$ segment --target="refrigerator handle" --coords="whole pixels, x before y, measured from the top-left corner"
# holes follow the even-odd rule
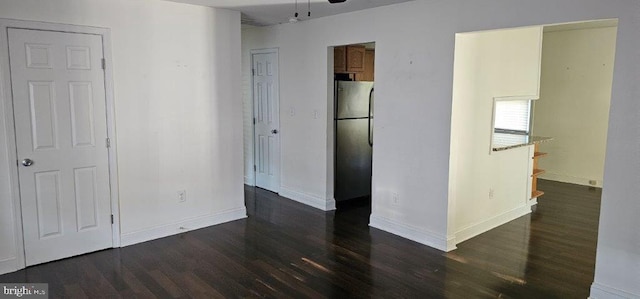
[[[368,118],[368,133],[367,131],[368,137],[368,142],[370,146],[374,146],[373,145],[371,130],[371,122],[373,118],[372,113],[372,98],[374,90],[374,88],[373,87],[370,91],[369,96],[369,106],[367,118]]]
[[[338,100],[339,88],[339,82],[338,80],[334,80],[334,120],[336,120],[338,116],[338,104],[339,98]]]

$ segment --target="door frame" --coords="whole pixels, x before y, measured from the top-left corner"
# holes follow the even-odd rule
[[[106,62],[104,82],[107,129],[107,136],[111,142],[108,151],[108,165],[110,189],[111,213],[114,217],[112,227],[112,248],[120,247],[121,243],[120,236],[120,215],[118,187],[118,174],[116,150],[117,146],[115,131],[115,115],[113,85],[113,77],[110,28],[106,28],[61,24],[44,22],[4,19],[0,19],[0,66],[7,66],[0,68],[0,100],[5,121],[5,132],[7,140],[6,148],[9,164],[10,193],[12,198],[14,230],[14,239],[16,246],[16,270],[26,268],[21,207],[21,200],[19,188],[16,136],[11,83],[11,76],[9,60],[9,49],[8,32],[9,28],[59,32],[98,35],[102,37],[103,54]]]
[[[281,123],[280,119],[281,115],[280,110],[280,63],[279,48],[274,48],[254,49],[250,50],[250,63],[249,70],[251,86],[250,90],[251,100],[251,112],[252,119],[250,120],[251,128],[252,160],[254,168],[252,169],[253,177],[252,185],[256,186],[257,181],[255,165],[256,165],[256,155],[255,132],[255,124],[252,120],[256,117],[255,113],[254,82],[253,68],[254,60],[254,55],[259,54],[268,54],[275,53],[278,61],[278,87],[277,85],[278,93],[278,107],[277,111],[278,115],[278,127],[280,130],[280,136],[282,136],[281,131]],[[279,144],[278,143],[279,151],[279,183],[278,190],[280,190],[282,185],[282,156],[281,137],[278,138]]]

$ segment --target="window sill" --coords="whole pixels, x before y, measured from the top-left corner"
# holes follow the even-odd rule
[[[548,141],[554,139],[551,137],[531,136],[514,134],[499,133],[494,133],[492,143],[492,152],[501,151],[520,147],[532,145]]]

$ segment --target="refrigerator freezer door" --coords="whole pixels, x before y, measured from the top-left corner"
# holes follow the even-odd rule
[[[335,184],[335,199],[339,201],[371,195],[371,168],[372,149],[369,145],[368,140],[368,119],[364,119],[360,119],[340,120],[336,121],[336,161]]]
[[[369,109],[369,98],[370,92],[373,87],[373,82],[343,81],[338,81],[337,88],[336,119],[353,118],[364,118],[368,117]]]

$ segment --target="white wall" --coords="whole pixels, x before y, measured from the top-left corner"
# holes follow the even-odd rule
[[[240,14],[236,12],[154,0],[69,0],[51,1],[23,0],[3,0],[0,4],[0,17],[111,28],[112,43],[119,185],[122,243],[126,245],[179,232],[180,225],[190,229],[239,218],[245,216],[243,192],[242,153],[242,121],[240,59]],[[0,261],[16,255],[9,204],[12,196],[9,192],[7,177],[8,167],[5,130],[0,130],[0,164],[0,223]],[[187,190],[187,201],[179,204],[176,192],[182,189]],[[0,125],[5,121],[0,114]]]
[[[454,44],[454,33],[598,19],[620,18],[605,166],[605,184],[603,193],[596,279],[592,293],[602,299],[616,288],[639,296],[640,287],[637,283],[640,272],[640,218],[635,216],[640,212],[637,196],[640,192],[640,108],[638,84],[640,69],[640,38],[638,40],[640,8],[636,0],[546,0],[534,1],[524,0],[502,1],[444,0],[418,1],[302,22],[243,31],[243,55],[248,55],[248,49],[280,46],[281,84],[281,109],[286,112],[292,105],[297,111],[295,118],[283,115],[281,122],[283,153],[283,184],[324,200],[332,194],[326,172],[330,156],[327,145],[329,135],[327,46],[370,41],[376,41],[376,143],[374,147],[374,179],[373,214],[389,220],[386,229],[439,248],[446,248],[448,221],[454,209],[448,207],[448,179]],[[396,190],[400,195],[400,203],[395,207],[382,190]],[[310,115],[317,108],[325,120],[311,120]],[[243,75],[248,76],[250,67],[243,64]]]
[[[540,178],[585,185],[589,185],[589,180],[597,180],[596,186],[601,187],[604,173],[607,135],[617,28],[610,27],[566,31],[544,32],[541,96],[535,104],[533,134],[554,137],[554,141],[541,144],[540,150],[550,154],[539,161],[539,167],[547,171]]]
[[[459,34],[456,36],[452,112],[449,184],[449,203],[455,210],[449,233],[454,235],[456,244],[530,212],[528,201],[530,197],[529,188],[531,180],[529,147],[523,147],[496,152],[490,152],[493,125],[494,97],[522,97],[530,99],[538,99],[539,87],[540,61],[542,46],[542,26]]]
[[[437,25],[448,22],[444,16],[431,17],[427,23],[420,18],[409,18],[400,22],[369,22],[374,19],[400,19],[412,8],[405,6],[389,6],[384,8],[310,21],[264,28],[243,30],[243,56],[251,49],[279,47],[280,59],[280,104],[281,110],[282,190],[321,202],[333,199],[332,177],[326,174],[333,162],[331,147],[328,143],[332,138],[332,99],[328,52],[329,46],[376,41],[376,119],[374,123],[375,140],[373,154],[373,211],[372,222],[394,227],[395,231],[441,248],[446,245],[446,205],[448,154],[448,131],[446,127],[440,130],[428,129],[449,123],[449,113],[430,108],[442,97],[451,99],[450,91],[423,89],[425,80],[451,86],[451,79],[430,69],[446,69],[452,66],[453,52],[447,47],[433,46],[434,39],[405,39],[399,32],[409,29]],[[453,36],[444,35],[434,37],[437,43],[453,45]],[[422,55],[425,48],[436,52],[431,55],[445,56],[445,59],[434,60]],[[401,198],[398,207],[392,206],[390,192],[397,192]],[[407,110],[422,111],[418,117],[403,117]],[[249,68],[246,63],[242,71],[249,77]],[[312,116],[317,109],[321,116],[316,119]],[[293,107],[296,116],[290,116],[288,112]],[[434,151],[439,152],[436,156],[426,154]],[[418,155],[427,159],[414,159]]]

